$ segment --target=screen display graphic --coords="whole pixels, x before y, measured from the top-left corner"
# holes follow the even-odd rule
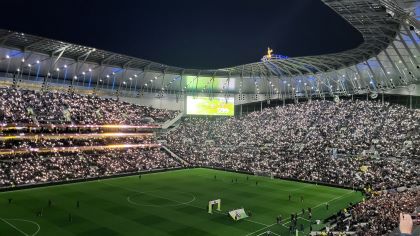
[[[234,116],[234,98],[214,97],[213,98],[207,97],[199,97],[187,96],[187,115],[199,115],[222,116]]]

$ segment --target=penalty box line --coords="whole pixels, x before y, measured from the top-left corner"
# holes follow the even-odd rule
[[[4,222],[17,231],[22,234],[26,236],[30,236],[30,234],[28,234],[21,230],[17,227],[11,223],[6,220],[2,218],[0,218],[0,220]]]
[[[326,202],[321,203],[312,208],[313,209],[315,209],[323,205],[325,205],[325,203],[327,203],[343,198],[348,195],[355,192],[352,192],[354,191],[350,192],[349,192],[340,196],[334,198]],[[288,227],[285,225],[291,222],[290,220],[282,224],[284,227]],[[297,217],[299,218],[309,222],[310,221],[302,217]],[[302,215],[301,211],[297,216]]]
[[[99,182],[101,183],[105,185],[106,185],[119,188],[128,191],[139,193],[147,195],[154,197],[163,199],[177,203],[180,205],[185,205],[199,209],[204,210],[208,210],[205,208],[201,207],[189,204],[190,203],[180,202],[176,200],[156,195],[151,194],[147,192],[144,192],[129,188],[127,188],[110,184],[105,183],[103,182]],[[250,222],[256,224],[262,225],[268,227],[269,225],[259,222],[248,219],[242,219],[245,221]],[[217,213],[223,215],[225,215],[225,213],[220,213],[222,212],[214,211]],[[195,201],[195,195],[193,195]]]
[[[354,193],[354,191],[350,191],[352,192],[349,192],[340,196],[334,198],[326,202],[321,203],[312,208],[313,209],[315,209],[325,204],[342,198],[352,193]],[[274,223],[251,233],[250,233],[245,236],[249,236],[259,232],[265,229],[267,229],[275,225],[277,225],[277,223]],[[283,223],[278,225],[288,228],[287,225],[287,224],[291,222],[290,220],[287,221]],[[306,221],[310,221],[302,217],[297,217]],[[297,215],[302,215],[302,213],[300,213]],[[287,220],[286,218],[285,220]],[[264,233],[266,233],[265,231]],[[261,235],[260,233],[259,235]]]

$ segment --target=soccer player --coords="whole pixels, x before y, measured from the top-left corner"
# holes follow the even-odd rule
[[[137,177],[139,177],[139,180],[141,180],[142,176],[141,174]]]
[[[327,201],[326,206],[326,210],[329,210],[329,205]]]
[[[81,201],[77,200],[76,207],[79,208],[80,206],[80,202]]]
[[[13,203],[12,202],[12,198],[9,198],[8,201],[9,204]]]
[[[247,182],[249,180],[249,176],[247,176],[246,178]]]
[[[72,217],[71,213],[69,213],[68,218],[69,222],[72,222]]]
[[[214,175],[214,180],[216,180],[216,175]]]
[[[288,198],[290,202],[291,200],[291,194],[289,192]]]
[[[305,209],[303,207],[302,209],[302,215],[306,214],[305,213]]]
[[[48,207],[51,207],[52,203],[52,202],[49,198],[48,203]]]
[[[301,203],[303,203],[304,199],[302,195],[301,197],[300,195]]]
[[[235,180],[236,184],[237,182],[237,177]]]

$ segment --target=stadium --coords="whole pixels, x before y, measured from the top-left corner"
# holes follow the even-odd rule
[[[241,50],[259,58],[250,60],[221,46],[226,53],[218,62],[212,58],[212,52],[193,52],[192,60],[184,59],[183,41],[172,39],[181,52],[169,54],[178,64],[167,63],[160,45],[133,45],[151,51],[151,57],[144,58],[87,43],[79,44],[70,39],[55,36],[60,27],[47,29],[53,33],[45,35],[40,30],[45,21],[59,25],[60,19],[39,10],[48,6],[32,3],[19,8],[22,13],[14,18],[24,18],[30,32],[21,31],[11,23],[14,19],[3,16],[0,33],[0,236],[42,236],[189,235],[248,236],[283,235],[420,235],[420,2],[408,0],[312,0],[299,2],[303,10],[316,3],[333,17],[330,22],[341,22],[349,29],[331,29],[351,41],[350,30],[361,39],[344,50],[326,47],[322,54],[290,56],[279,54],[277,48],[267,43],[259,55]],[[279,16],[270,13],[269,1],[263,0],[261,9],[256,3],[234,3],[252,6],[239,11],[262,11],[264,27]],[[80,16],[72,7],[89,8],[75,2],[58,8],[56,13],[76,21]],[[62,30],[77,36],[82,34],[82,25],[74,24]],[[234,19],[245,23],[251,16],[241,13],[236,16],[227,4],[215,8],[229,8]],[[176,11],[172,5],[152,12],[152,21],[158,22],[159,12]],[[242,24],[239,28],[246,35],[255,35],[251,25]],[[86,17],[83,22],[94,31],[108,26],[104,23],[90,25]],[[157,28],[151,23],[141,22],[145,35]],[[89,18],[99,18],[105,14],[98,9],[89,10]],[[265,43],[262,34],[249,38],[250,44]],[[221,34],[198,45],[213,42],[222,45]],[[136,12],[147,14],[148,5],[144,1]],[[198,14],[215,14],[210,10],[190,8]],[[122,27],[113,29],[117,38],[124,38]],[[37,18],[25,17],[25,11],[37,12]],[[225,34],[234,34],[229,22],[222,22],[228,29]],[[232,55],[240,57],[237,61],[224,62]],[[186,26],[192,35],[198,32],[193,26]],[[314,31],[307,29],[314,37],[324,33]],[[112,41],[112,45],[123,46],[123,41]],[[237,45],[249,45],[247,39]],[[13,9],[3,14],[17,14]],[[304,18],[307,24],[316,19]],[[285,37],[278,41],[294,41]],[[209,22],[222,21],[215,18]],[[155,31],[161,34],[164,28]],[[159,40],[150,36],[151,41]],[[195,64],[204,61],[208,64]]]

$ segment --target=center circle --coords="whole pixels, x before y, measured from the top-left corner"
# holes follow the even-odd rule
[[[176,206],[185,205],[195,201],[196,197],[193,194],[185,192],[174,190],[156,190],[150,191],[140,192],[127,196],[127,201],[131,204],[139,206],[156,207],[172,207]]]

